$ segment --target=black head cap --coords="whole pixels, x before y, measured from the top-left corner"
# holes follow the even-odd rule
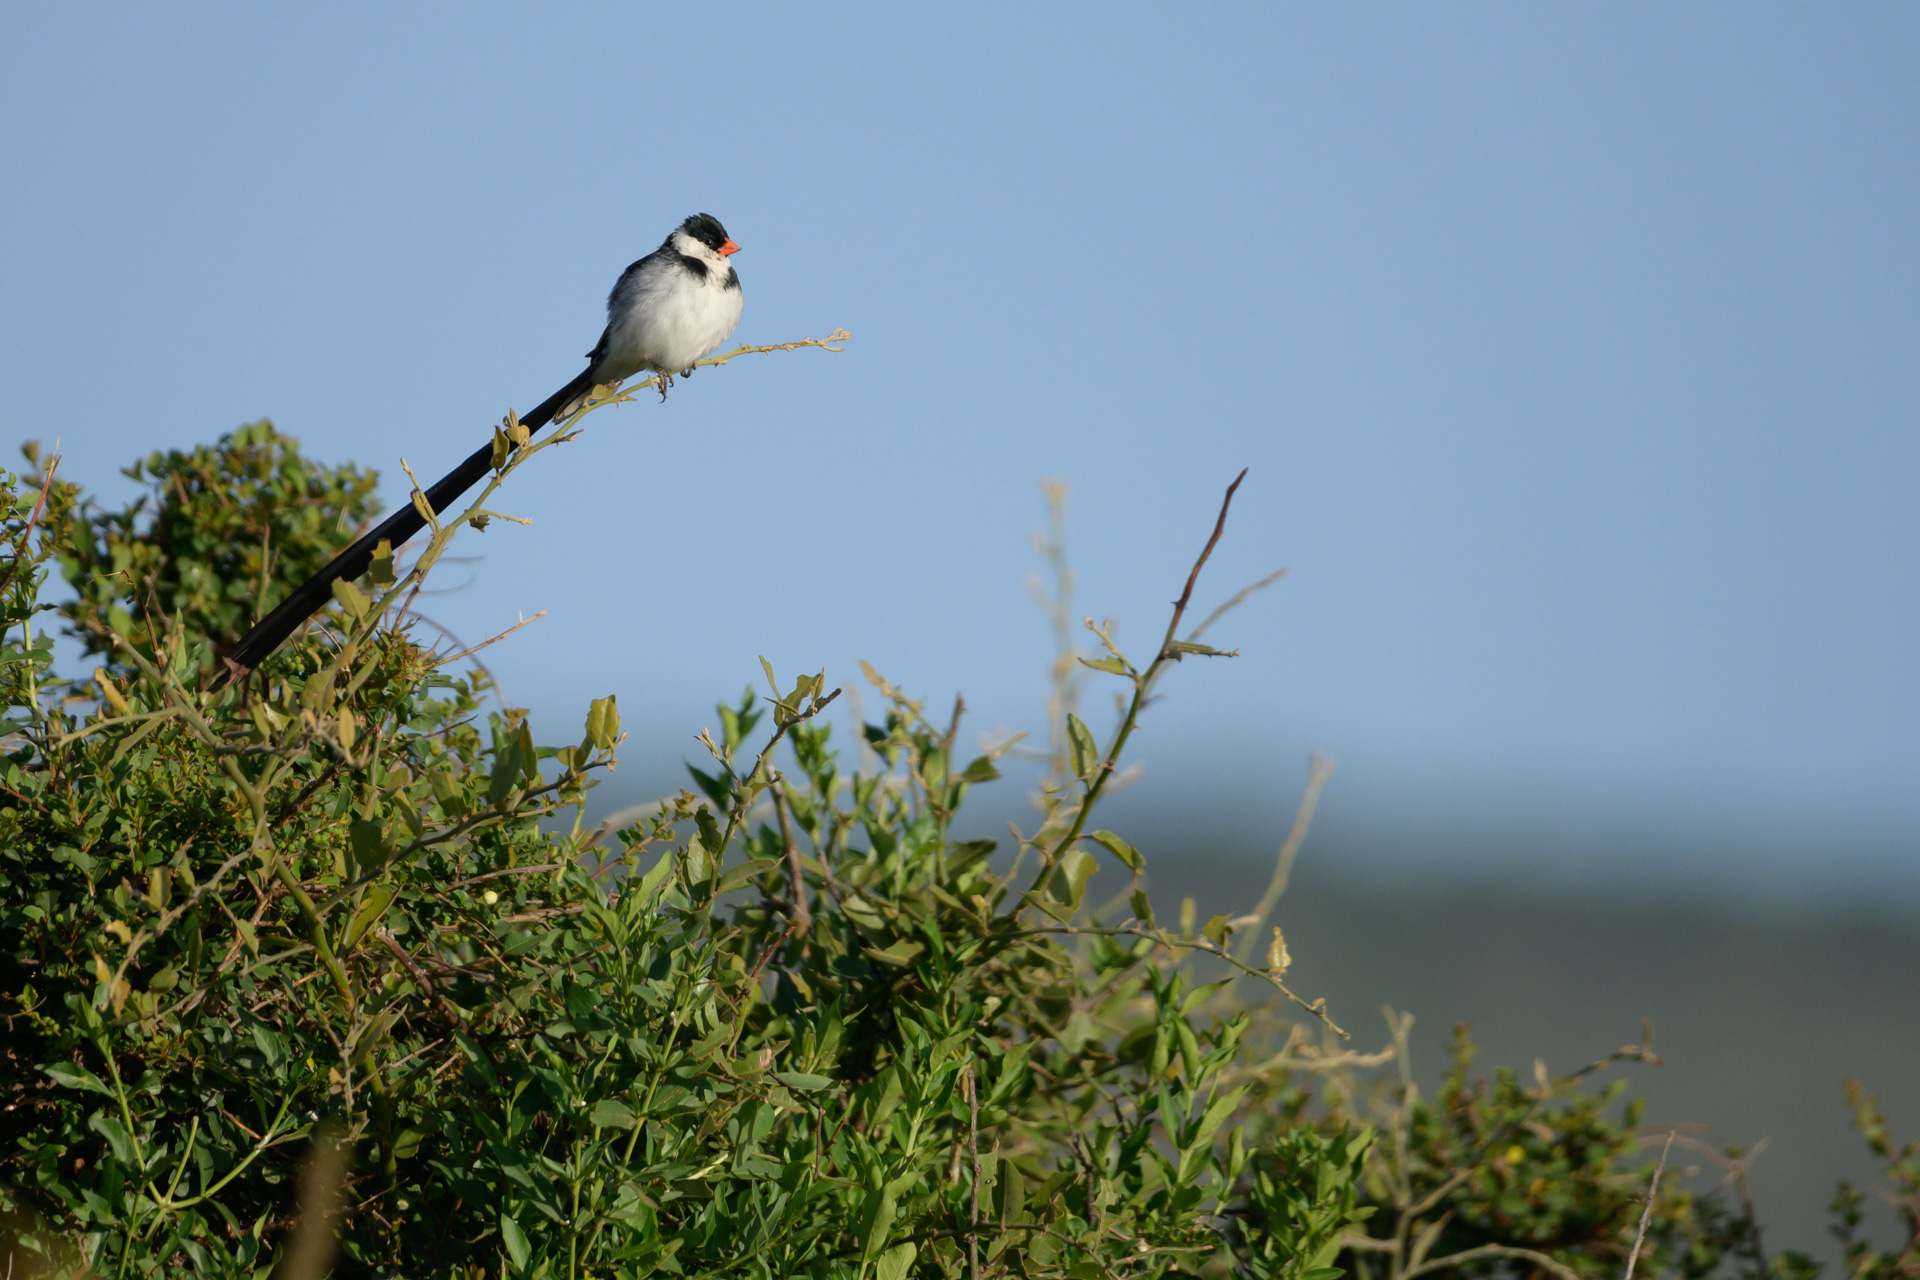
[[[679,229],[687,235],[699,241],[717,252],[730,239],[720,221],[709,214],[699,213],[686,218]]]

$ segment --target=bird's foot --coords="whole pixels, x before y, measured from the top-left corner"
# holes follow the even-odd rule
[[[689,378],[695,370],[696,366],[690,365],[680,372],[678,376],[682,378]]]
[[[673,374],[662,371],[657,376],[656,383],[662,403],[667,397],[667,391],[673,384]]]

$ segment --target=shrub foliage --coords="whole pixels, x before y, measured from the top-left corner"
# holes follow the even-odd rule
[[[836,750],[826,676],[764,671],[766,691],[721,706],[689,789],[599,828],[586,825],[584,798],[623,741],[615,699],[594,701],[576,744],[536,745],[524,711],[495,705],[484,674],[418,642],[406,606],[457,528],[485,525],[492,489],[551,443],[503,439],[487,493],[434,534],[404,573],[390,559],[246,683],[205,692],[222,648],[270,598],[323,562],[372,513],[370,472],[313,465],[265,423],[134,469],[151,491],[127,510],[103,514],[46,468],[4,480],[4,750],[0,758],[1,1196],[12,1263],[117,1275],[265,1276],[292,1251],[309,1152],[346,1151],[338,1224],[341,1274],[461,1276],[1145,1277],[1200,1274],[1328,1280],[1347,1272],[1393,1280],[1446,1270],[1583,1277],[1618,1274],[1639,1225],[1647,1172],[1633,1114],[1569,1078],[1470,1080],[1467,1047],[1437,1100],[1374,1069],[1405,1054],[1406,1022],[1381,1054],[1352,1053],[1322,1005],[1289,992],[1279,931],[1257,966],[1236,945],[1265,920],[1157,921],[1136,849],[1089,822],[1151,692],[1176,661],[1225,655],[1178,630],[1204,554],[1157,652],[1136,665],[1104,636],[1085,667],[1119,683],[1125,710],[1103,739],[1064,709],[1037,830],[1000,842],[955,837],[954,816],[974,789],[997,781],[1007,748],[963,752],[961,706],[939,716],[872,671],[883,714]],[[1762,1260],[1750,1219],[1666,1181],[1648,1218],[1645,1273],[1806,1272],[1804,1259]],[[75,592],[56,615],[102,665],[85,679],[55,673],[41,587],[54,563]],[[1850,1275],[1914,1274],[1914,1243],[1901,1254],[1850,1252]],[[1104,863],[1129,889],[1096,907],[1089,882]],[[1874,1129],[1909,1198],[1920,1171]]]

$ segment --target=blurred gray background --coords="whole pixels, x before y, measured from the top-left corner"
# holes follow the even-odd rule
[[[1340,763],[1283,914],[1305,986],[1365,1030],[1381,1002],[1413,1010],[1429,1079],[1448,1023],[1472,1020],[1492,1061],[1573,1066],[1655,1024],[1668,1066],[1634,1074],[1660,1121],[1701,1121],[1724,1141],[1773,1140],[1756,1171],[1773,1243],[1815,1247],[1833,1177],[1863,1169],[1838,1098],[1848,1075],[1879,1089],[1903,1133],[1920,1138],[1920,603],[1920,331],[1920,11],[1911,6],[1356,7],[1061,5],[720,7],[716,6],[9,7],[0,14],[0,360],[17,438],[59,439],[69,477],[124,497],[119,465],[268,414],[317,457],[379,466],[391,507],[402,458],[430,477],[577,371],[616,273],[697,208],[718,214],[740,244],[749,343],[853,330],[848,351],[756,357],[593,419],[584,440],[516,480],[503,505],[536,521],[463,545],[427,612],[468,644],[543,608],[548,617],[485,654],[505,693],[552,739],[571,737],[589,697],[618,693],[632,739],[607,805],[674,783],[710,708],[772,662],[853,679],[860,657],[938,702],[963,689],[981,729],[1041,728],[1050,636],[1026,593],[1041,476],[1068,478],[1077,611],[1119,618],[1122,645],[1149,646],[1230,476],[1252,467],[1201,605],[1285,563],[1293,572],[1217,633],[1241,659],[1179,669],[1136,744],[1146,772],[1110,817],[1155,858],[1156,891],[1228,907],[1258,893],[1314,748]]]
[[[1797,1248],[1830,1260],[1838,1255],[1826,1209],[1838,1177],[1875,1188],[1884,1178],[1851,1126],[1842,1083],[1856,1078],[1887,1107],[1898,1138],[1920,1138],[1920,931],[1912,916],[1863,902],[1729,901],[1630,878],[1599,889],[1538,887],[1522,876],[1382,872],[1372,861],[1383,840],[1328,823],[1307,843],[1292,884],[1276,912],[1296,962],[1288,981],[1302,995],[1324,996],[1358,1043],[1374,1049],[1387,1043],[1382,1004],[1416,1015],[1412,1044],[1415,1074],[1430,1093],[1449,1064],[1444,1046],[1454,1023],[1469,1023],[1483,1074],[1509,1065],[1527,1080],[1538,1057],[1557,1075],[1641,1038],[1642,1019],[1651,1020],[1660,1067],[1632,1064],[1614,1069],[1648,1105],[1644,1124],[1656,1143],[1668,1127],[1713,1146],[1766,1144],[1751,1163],[1751,1183],[1768,1249]],[[1154,879],[1157,910],[1166,911],[1186,892],[1195,895],[1201,916],[1244,909],[1266,887],[1274,853],[1259,833],[1146,823],[1123,828],[1165,841]],[[1726,1168],[1691,1151],[1675,1156],[1699,1190],[1720,1184]],[[1868,1223],[1882,1241],[1902,1238],[1886,1202],[1871,1198]],[[1472,852],[1441,840],[1423,849],[1436,862]],[[1534,861],[1553,857],[1554,843],[1544,837],[1523,843]],[[1416,839],[1404,834],[1395,851],[1412,855]],[[1694,851],[1678,843],[1665,852],[1678,861]]]

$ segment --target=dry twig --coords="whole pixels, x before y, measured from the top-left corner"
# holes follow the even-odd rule
[[[1624,1280],[1632,1280],[1635,1268],[1655,1204],[1659,1182],[1676,1134],[1670,1130],[1651,1178],[1649,1188],[1625,1271]]]

